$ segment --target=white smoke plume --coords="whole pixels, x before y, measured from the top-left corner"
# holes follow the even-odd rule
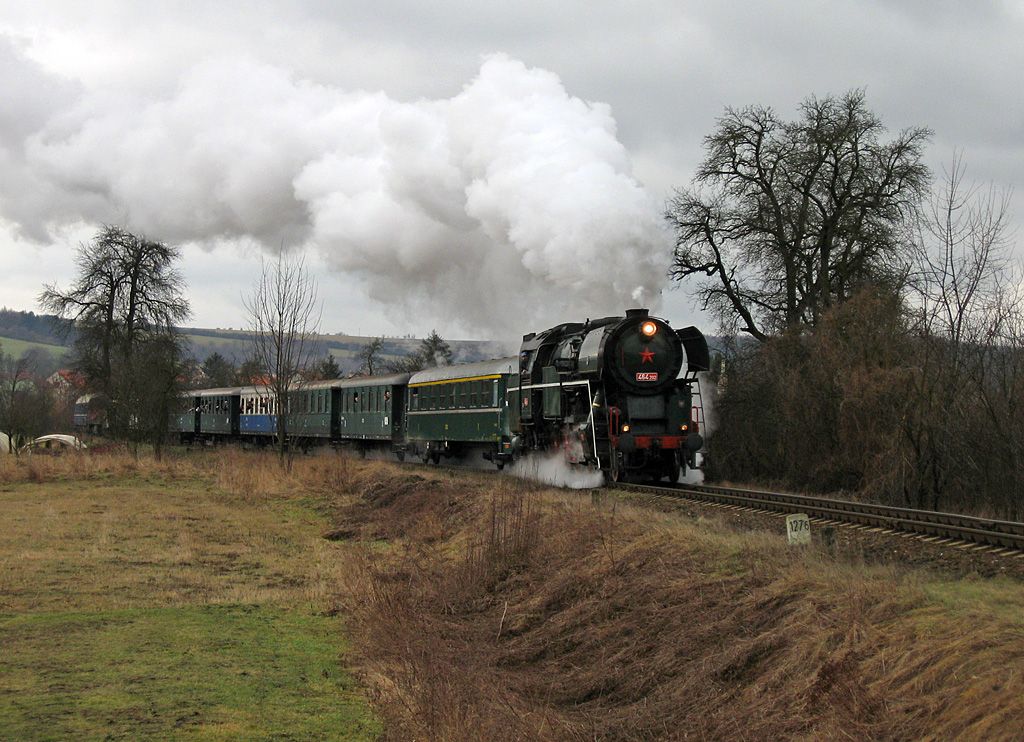
[[[618,140],[610,107],[570,96],[556,75],[499,54],[485,58],[477,75],[450,99],[398,101],[380,92],[347,91],[295,78],[285,70],[248,60],[209,61],[191,68],[172,90],[144,99],[57,83],[0,37],[0,60],[6,65],[0,92],[9,107],[0,122],[0,162],[7,174],[0,186],[0,216],[30,237],[43,241],[59,226],[80,221],[118,223],[166,241],[213,245],[226,240],[255,241],[275,250],[282,244],[319,250],[330,267],[362,280],[372,298],[391,309],[495,334],[538,329],[549,321],[621,312],[624,307],[656,303],[670,253],[658,206],[632,176],[629,154]],[[51,92],[44,96],[23,95],[25,86]]]
[[[604,475],[600,470],[574,467],[568,463],[562,453],[557,451],[546,453],[532,453],[516,460],[503,471],[522,479],[527,479],[564,488],[575,489],[598,488],[604,486]]]

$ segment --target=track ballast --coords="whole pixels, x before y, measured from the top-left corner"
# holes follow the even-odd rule
[[[817,524],[849,526],[897,535],[914,535],[924,541],[968,548],[984,549],[1007,556],[1024,557],[1024,523],[989,519],[952,513],[911,509],[830,498],[704,485],[657,485],[621,483],[614,486],[630,491],[646,493],[663,498],[692,500],[758,512],[779,513],[805,513]]]

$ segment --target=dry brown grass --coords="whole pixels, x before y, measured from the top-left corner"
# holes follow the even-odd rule
[[[453,740],[586,739],[1019,739],[1024,705],[1024,594],[1018,584],[937,582],[922,574],[836,563],[817,552],[792,552],[769,534],[716,533],[704,523],[527,487],[520,482],[412,474],[385,468],[356,477],[362,501],[339,512],[339,529],[366,539],[391,538],[392,548],[367,547],[355,553],[343,577],[340,604],[348,614],[391,739]]]
[[[154,605],[187,605],[220,603],[307,604],[323,609],[343,569],[342,545],[323,541],[316,511],[327,493],[336,492],[348,476],[349,460],[334,456],[297,459],[290,475],[270,456],[227,450],[154,460],[115,453],[83,456],[9,458],[0,464],[0,496],[6,521],[0,532],[0,612],[125,608]]]

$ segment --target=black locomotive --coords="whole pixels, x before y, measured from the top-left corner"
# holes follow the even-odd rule
[[[646,309],[629,310],[624,316],[560,325],[549,330],[524,336],[519,357],[519,432],[524,448],[543,450],[560,447],[570,462],[596,466],[616,481],[632,473],[676,481],[686,466],[694,467],[696,452],[703,446],[699,430],[700,407],[693,404],[698,371],[708,370],[709,356],[705,337],[693,326],[675,332],[666,321],[650,316]]]

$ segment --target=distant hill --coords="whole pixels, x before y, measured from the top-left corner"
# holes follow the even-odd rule
[[[0,309],[0,345],[7,354],[20,355],[30,348],[36,348],[50,354],[56,360],[69,350],[74,340],[74,329],[72,323],[54,316],[5,309]],[[238,364],[250,354],[251,335],[247,331],[200,328],[181,328],[189,343],[188,352],[201,362],[214,353],[219,353]],[[322,355],[333,354],[344,371],[357,371],[356,354],[374,337],[331,334],[321,336]],[[449,340],[455,362],[469,362],[504,356],[516,351],[494,341]],[[385,361],[407,356],[419,348],[420,338],[384,338],[381,356]]]
[[[201,361],[216,352],[236,362],[242,362],[250,353],[251,335],[247,331],[194,328],[182,328],[189,341],[192,354]],[[333,334],[320,336],[321,355],[332,354],[344,371],[356,371],[358,364],[355,358],[359,351],[375,338],[371,336],[355,336]],[[448,340],[453,352],[453,361],[457,363],[476,361],[505,356],[516,351],[494,341]],[[386,361],[408,356],[417,350],[422,340],[415,338],[390,338],[384,337],[380,357]]]
[[[39,343],[51,346],[65,346],[70,344],[68,340],[68,333],[73,333],[73,324],[68,320],[63,320],[52,315],[42,315],[31,312],[24,312],[2,308],[0,312],[0,337],[20,340],[32,343]]]

